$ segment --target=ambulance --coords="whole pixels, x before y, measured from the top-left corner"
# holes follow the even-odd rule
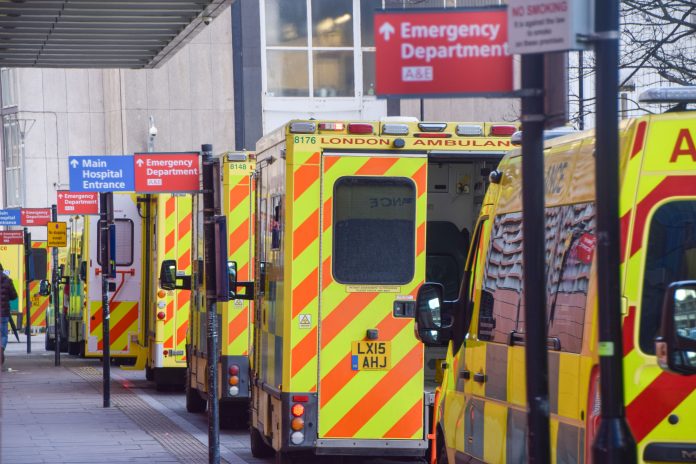
[[[182,267],[180,262],[164,261],[160,276],[166,275],[166,268],[174,267],[178,281],[181,276],[184,284],[165,284],[160,280],[161,288],[188,288],[189,280],[192,294],[188,338],[186,346],[186,409],[193,413],[205,411],[208,397],[207,342],[207,315],[203,282],[204,250],[203,204],[202,195],[193,195],[193,223],[191,235],[193,263],[190,270]],[[248,411],[249,389],[249,368],[251,305],[248,300],[236,299],[228,302],[219,302],[217,306],[219,321],[219,363],[218,367],[220,411],[220,423],[226,426],[245,424]],[[253,248],[254,206],[253,201],[255,160],[253,154],[246,152],[229,152],[219,156],[218,160],[221,174],[219,186],[221,211],[226,218],[228,262],[236,268],[237,276],[244,280],[250,280],[253,272]]]
[[[696,92],[692,89],[656,89],[645,93],[643,102],[679,104],[670,112],[625,120],[620,124],[620,204],[624,390],[627,421],[638,446],[639,462],[695,462],[696,454],[696,302],[696,117],[685,110],[686,104],[696,102]],[[448,345],[445,374],[436,406],[434,445],[437,463],[479,462],[514,463],[526,461],[525,337],[522,262],[523,244],[521,155],[518,150],[507,155],[494,172],[476,225],[459,295],[451,299],[439,283],[428,283],[420,288],[417,301],[417,330],[422,340]],[[550,434],[553,462],[592,462],[591,447],[600,423],[598,348],[597,275],[594,253],[598,237],[595,195],[595,134],[590,131],[545,142],[545,218],[547,271],[546,276],[547,298]]]
[[[302,454],[424,457],[428,447],[429,417],[436,381],[438,360],[446,357],[443,347],[423,347],[414,334],[415,298],[418,287],[426,281],[441,281],[449,293],[456,296],[469,240],[492,171],[511,146],[510,136],[517,130],[516,124],[420,122],[408,117],[369,122],[296,120],[263,137],[257,144],[256,195],[255,307],[253,353],[251,361],[251,451],[256,458],[276,454],[277,462],[288,462]]]
[[[70,302],[70,287],[72,278],[71,269],[68,265],[69,248],[61,246],[58,250],[59,288],[59,305],[61,309],[59,313],[60,321],[60,348],[61,352],[69,352],[69,336],[68,332],[69,328],[68,318]],[[52,248],[49,248],[49,254],[48,258],[50,263],[47,279],[40,290],[38,295],[48,297],[48,303],[45,312],[46,329],[45,344],[45,349],[52,352],[55,348],[55,325],[54,306],[52,302],[52,295],[47,294],[47,292],[52,292],[53,266]],[[70,236],[69,228],[66,233]]]
[[[141,267],[142,257],[141,235],[142,221],[138,208],[137,196],[129,193],[113,193],[116,255],[115,259],[116,277],[109,282],[110,340],[110,355],[124,364],[144,367],[146,357],[143,312],[141,301],[142,271]],[[71,297],[71,306],[69,310],[69,350],[90,358],[103,357],[102,306],[102,264],[99,257],[100,241],[99,227],[100,221],[99,216],[79,216],[74,218],[72,225],[71,253],[74,257],[78,279]]]
[[[191,273],[191,248],[192,200],[190,194],[149,194],[138,196],[138,210],[142,226],[140,230],[142,247],[142,267],[141,300],[144,314],[142,332],[138,342],[142,339],[141,349],[147,353],[145,357],[145,371],[147,380],[154,381],[158,389],[168,385],[183,386],[186,372],[186,362],[185,347],[188,327],[191,294],[190,290],[163,290],[158,283],[158,272],[164,262],[175,262],[181,272]]]
[[[70,277],[68,288],[69,292],[67,316],[68,354],[84,356],[85,352],[85,343],[84,328],[88,322],[86,314],[88,295],[87,263],[82,256],[87,256],[88,252],[85,240],[88,235],[84,232],[86,217],[78,215],[70,217],[69,224],[68,266]]]

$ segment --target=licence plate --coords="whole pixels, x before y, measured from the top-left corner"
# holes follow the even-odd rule
[[[354,341],[352,344],[351,369],[355,371],[362,370],[386,370],[390,369],[391,351],[391,341]]]

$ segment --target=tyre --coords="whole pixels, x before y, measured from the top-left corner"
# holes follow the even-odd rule
[[[256,458],[268,458],[274,455],[275,452],[272,447],[267,444],[264,440],[260,433],[255,427],[251,426],[249,430],[250,430],[250,444],[252,456]]]
[[[441,429],[438,425],[436,442],[437,444],[437,464],[448,464],[447,450],[446,448],[444,436]]]
[[[54,351],[55,349],[55,339],[49,339],[48,333],[46,333],[45,338],[45,350],[48,351]]]
[[[207,403],[200,395],[197,389],[193,388],[191,385],[190,369],[187,369],[186,374],[185,396],[186,398],[186,408],[188,412],[193,413],[200,413],[205,411]]]
[[[62,338],[61,340],[60,347],[60,351],[63,353],[68,353],[69,349],[69,344],[67,340]]]
[[[147,381],[153,381],[154,379],[154,369],[149,367],[150,366],[146,366],[145,369],[145,376]]]
[[[73,355],[78,355],[80,350],[79,343],[77,342],[69,342],[68,345],[68,354]]]

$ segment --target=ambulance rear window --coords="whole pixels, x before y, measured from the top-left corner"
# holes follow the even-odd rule
[[[670,283],[683,280],[696,280],[696,201],[692,200],[670,202],[659,207],[653,216],[650,226],[646,256],[642,300],[640,315],[640,333],[639,342],[642,352],[655,354],[655,337],[660,324],[661,309],[665,290]]]
[[[47,250],[40,248],[33,248],[31,254],[31,264],[33,267],[33,275],[32,273],[33,280],[43,280],[47,279]]]
[[[115,219],[114,221],[116,232],[116,251],[115,266],[129,266],[133,264],[134,256],[133,250],[134,234],[134,225],[132,220],[128,219]],[[97,234],[98,241],[97,250],[101,250],[101,245],[100,234]],[[102,264],[98,254],[98,265]],[[101,227],[102,221],[99,221],[98,227]]]
[[[362,177],[342,177],[334,185],[333,214],[333,274],[336,281],[345,284],[407,284],[413,279],[415,263],[415,242],[416,190],[413,182],[406,178]]]

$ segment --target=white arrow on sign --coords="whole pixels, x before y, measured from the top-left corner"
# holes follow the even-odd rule
[[[142,167],[142,166],[144,163],[142,159],[138,159],[136,163],[139,166],[137,167]]]
[[[58,197],[60,199],[64,198],[63,197],[63,194],[59,194]]]
[[[383,35],[385,41],[389,41],[391,36],[391,35],[395,33],[395,29],[394,28],[389,22],[386,22],[380,27],[379,32],[382,36]]]
[[[77,160],[73,159],[70,163],[73,168],[77,168],[77,167],[79,163]]]

